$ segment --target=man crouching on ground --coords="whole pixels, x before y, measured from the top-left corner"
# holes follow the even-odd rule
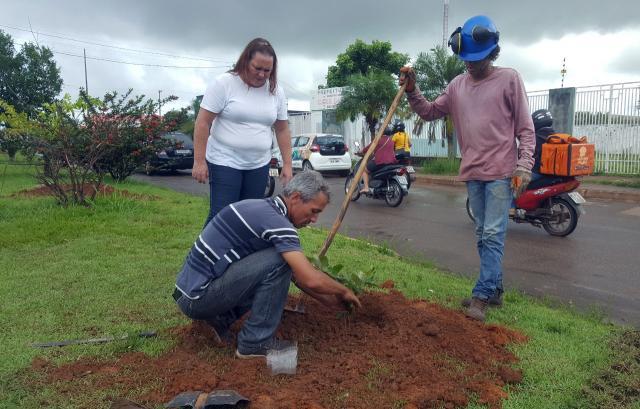
[[[360,307],[360,302],[353,292],[324,273],[314,268],[303,254],[296,229],[315,222],[330,200],[329,187],[317,171],[304,171],[291,179],[281,194],[273,198],[245,200],[226,206],[205,227],[194,243],[178,276],[173,297],[184,314],[193,319],[206,321],[214,330],[220,342],[230,344],[232,339],[229,329],[234,322],[250,311],[249,315],[238,334],[236,356],[240,358],[265,357],[268,350],[284,349],[292,344],[288,341],[277,340],[275,336],[287,298],[292,272],[294,283],[302,290],[327,306],[344,309],[353,304]]]

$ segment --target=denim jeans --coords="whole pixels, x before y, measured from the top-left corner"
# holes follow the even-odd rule
[[[203,296],[195,300],[190,300],[182,295],[176,302],[184,314],[191,318],[215,323],[219,327],[227,328],[249,311],[249,315],[237,337],[238,345],[249,349],[258,348],[268,343],[273,337],[279,325],[286,301],[291,278],[291,269],[274,247],[270,247],[252,254],[232,264],[221,277],[210,282]]]
[[[476,224],[475,230],[477,242],[477,247],[480,258],[480,269],[479,276],[471,296],[485,300],[491,297],[495,292],[503,290],[502,277],[502,262],[508,217],[508,210],[512,201],[511,178],[492,181],[466,181],[470,206],[474,215]]]
[[[211,164],[207,161],[208,167],[210,191],[210,210],[204,226],[223,208],[232,203],[247,199],[256,199],[263,198],[268,180],[269,165],[268,163],[260,168],[248,170],[240,170],[229,167]]]

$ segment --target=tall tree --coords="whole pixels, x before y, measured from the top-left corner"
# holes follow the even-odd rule
[[[397,87],[396,82],[392,76],[386,72],[374,70],[365,75],[359,74],[351,75],[347,81],[347,88],[343,91],[342,98],[337,107],[336,117],[340,121],[348,119],[354,121],[359,114],[363,115],[367,123],[372,140],[374,137],[377,123],[392,101],[397,91]]]
[[[370,45],[359,39],[358,38],[354,43],[348,46],[345,52],[338,55],[335,65],[329,67],[327,77],[327,87],[341,87],[347,85],[348,79],[351,75],[357,74],[366,75],[369,71],[373,69],[390,73],[398,73],[400,68],[408,61],[408,55],[392,51],[390,42],[374,40]]]
[[[370,44],[358,39],[352,44],[348,46],[345,52],[338,55],[335,65],[329,67],[327,77],[327,87],[346,87],[336,112],[338,120],[355,119],[360,113],[364,116],[372,138],[374,137],[376,126],[380,118],[390,105],[397,89],[393,74],[397,74],[402,66],[408,61],[408,55],[392,51],[391,43],[377,40]]]
[[[46,47],[31,43],[27,43],[21,46],[20,52],[16,52],[12,38],[0,30],[0,98],[8,102],[19,112],[24,112],[33,117],[43,104],[53,102],[61,90],[63,82],[60,76],[60,71],[54,59],[51,50]]]
[[[446,48],[440,46],[436,46],[427,53],[421,52],[418,56],[413,67],[416,73],[417,82],[421,90],[427,99],[432,100],[442,93],[449,83],[457,76],[465,71],[464,63],[454,55],[449,54]],[[446,115],[445,120],[445,135],[447,142],[449,158],[455,158],[457,149],[455,141],[453,124],[450,117]]]

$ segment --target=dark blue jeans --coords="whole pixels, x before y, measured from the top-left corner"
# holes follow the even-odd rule
[[[252,254],[232,264],[221,277],[210,282],[202,298],[191,300],[183,296],[176,301],[184,314],[193,319],[208,321],[223,327],[228,327],[250,310],[249,315],[237,337],[238,345],[248,349],[258,348],[269,343],[278,328],[287,298],[291,277],[291,269],[274,247],[269,248]]]
[[[204,226],[223,208],[228,205],[242,200],[263,198],[268,180],[269,163],[259,168],[250,170],[240,170],[229,167],[211,164],[207,161],[208,167],[210,191],[210,210]]]

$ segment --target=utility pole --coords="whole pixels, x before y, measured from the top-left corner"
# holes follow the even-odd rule
[[[85,81],[85,90],[88,96],[89,93],[88,86],[87,74],[86,55],[86,49],[83,48],[84,62]]]
[[[161,90],[158,90],[158,108],[159,116],[162,116],[161,109]]]
[[[563,58],[563,63],[561,73],[562,78],[561,83],[561,88],[563,88],[564,80],[567,70],[566,71],[566,66],[565,61],[566,63],[566,58],[567,57]]]

